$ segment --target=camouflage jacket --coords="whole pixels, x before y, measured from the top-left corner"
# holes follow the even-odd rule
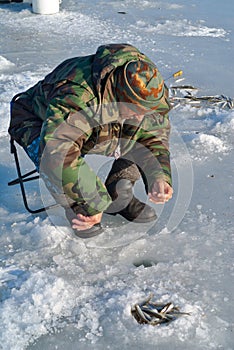
[[[171,185],[171,178],[168,141],[170,126],[167,112],[170,108],[166,87],[164,96],[158,103],[157,109],[152,114],[146,115],[141,123],[130,122],[121,120],[119,113],[114,91],[113,73],[115,69],[133,60],[143,60],[152,63],[150,59],[133,46],[126,44],[110,44],[98,48],[96,53],[88,56],[71,58],[63,62],[41,81],[18,97],[12,105],[12,115],[9,132],[24,148],[40,135],[41,139],[41,170],[47,180],[52,184],[55,192],[64,192],[68,197],[77,202],[86,203],[89,215],[103,211],[109,206],[111,199],[104,185],[85,161],[84,156],[92,153],[113,156],[118,144],[122,156],[131,154],[131,159],[135,161],[145,173],[150,187],[157,177],[162,177]]]

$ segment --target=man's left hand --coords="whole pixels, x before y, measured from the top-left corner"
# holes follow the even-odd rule
[[[172,198],[173,190],[171,186],[164,180],[157,179],[153,185],[152,188],[151,192],[149,194],[149,200],[153,202],[154,203],[158,204],[167,202],[168,200]]]

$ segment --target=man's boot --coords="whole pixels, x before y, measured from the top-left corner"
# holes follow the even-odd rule
[[[149,222],[155,220],[157,216],[153,208],[146,204],[138,200],[133,194],[133,188],[134,184],[141,176],[141,175],[136,165],[131,161],[121,158],[114,162],[111,170],[105,183],[107,189],[113,201],[113,202],[108,208],[105,212],[108,214],[113,215],[119,214],[129,221],[141,223]]]
[[[90,228],[85,230],[78,230],[74,229],[74,231],[75,235],[81,238],[90,238],[95,236],[103,232],[104,231],[100,223],[98,224],[96,224]],[[79,205],[75,203],[70,207],[65,208],[65,213],[68,220],[71,224],[72,226],[72,219],[73,219],[77,218],[77,214],[81,214],[87,216],[88,216],[84,206],[80,205]]]

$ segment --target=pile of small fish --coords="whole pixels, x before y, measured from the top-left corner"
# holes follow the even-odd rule
[[[198,108],[205,105],[210,105],[216,107],[228,109],[233,109],[234,107],[234,99],[231,99],[231,98],[224,95],[207,96],[203,96],[199,97],[194,95],[198,90],[198,89],[192,86],[188,85],[177,85],[175,86],[171,86],[170,89],[171,98],[171,102],[174,108],[175,108],[182,104],[189,104],[193,106],[194,107],[198,107]]]
[[[191,315],[188,313],[180,312],[178,307],[174,306],[172,302],[166,303],[157,303],[152,301],[153,295],[151,294],[147,299],[140,303],[136,304],[131,308],[131,312],[134,317],[138,323],[142,324],[159,325],[157,324],[167,323],[173,321],[178,317],[182,315]]]

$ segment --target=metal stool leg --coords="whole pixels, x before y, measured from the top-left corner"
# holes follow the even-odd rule
[[[10,144],[10,148],[11,154],[15,155],[14,156],[16,167],[18,178],[17,178],[13,180],[8,183],[8,186],[12,186],[18,184],[20,185],[24,205],[27,211],[33,214],[39,213],[56,206],[58,205],[56,204],[46,207],[42,207],[34,210],[29,208],[25,189],[24,184],[24,182],[28,182],[34,180],[39,179],[39,175],[34,176],[30,176],[38,171],[36,169],[27,173],[23,175],[22,175],[20,167],[19,160],[16,147],[14,143],[14,141],[11,137]]]

